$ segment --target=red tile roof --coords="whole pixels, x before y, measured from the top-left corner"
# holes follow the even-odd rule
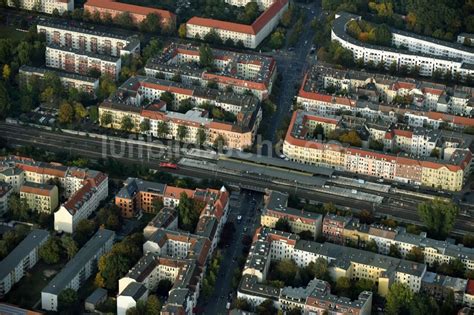
[[[196,25],[212,28],[226,30],[234,32],[250,34],[255,35],[263,29],[275,15],[279,12],[288,4],[289,0],[276,0],[271,6],[256,19],[252,25],[249,25],[224,21],[212,19],[199,17],[193,17],[189,20],[188,20],[187,24]]]
[[[176,16],[172,13],[170,11],[153,8],[148,7],[129,4],[118,2],[114,0],[89,0],[84,4],[84,8],[93,10],[96,8],[101,8],[121,12],[128,12],[132,14],[145,16],[151,13],[157,14],[159,16],[163,19],[170,20],[175,20]]]

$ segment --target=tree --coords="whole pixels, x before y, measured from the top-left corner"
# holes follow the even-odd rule
[[[88,112],[87,111],[81,103],[76,102],[75,104],[74,102],[74,116],[76,121],[80,121],[86,117]]]
[[[218,151],[222,152],[223,150],[227,145],[227,141],[225,137],[223,135],[219,134],[215,139],[213,145]]]
[[[474,247],[474,233],[466,233],[468,234],[464,234],[462,242],[463,245],[467,247]]]
[[[362,143],[361,139],[358,134],[355,130],[352,130],[347,133],[342,134],[339,138],[339,142],[340,141],[343,143],[347,143],[353,146],[361,147]]]
[[[321,140],[324,140],[324,129],[322,125],[321,124],[317,124],[313,132],[314,137]]]
[[[66,252],[68,260],[72,259],[77,252],[78,251],[78,247],[76,242],[75,242],[71,236],[67,235],[66,235],[61,238],[62,247]]]
[[[178,208],[177,206],[178,212],[178,219],[179,217],[178,223],[180,228],[186,231],[193,232],[198,221],[201,209],[199,207],[199,203],[193,199],[189,197],[185,192],[182,192],[180,196],[179,203]]]
[[[145,314],[148,315],[159,315],[162,307],[161,301],[154,295],[150,295],[147,300],[146,305]]]
[[[397,258],[402,258],[401,252],[400,251],[397,245],[393,244],[390,244],[389,252],[388,255]]]
[[[95,281],[96,285],[106,288],[113,291],[117,290],[118,280],[125,275],[128,271],[138,260],[143,254],[141,249],[144,241],[142,233],[136,233],[128,236],[120,242],[113,245],[112,250],[99,258],[98,265],[98,272]]]
[[[275,224],[275,229],[281,231],[285,232],[292,233],[292,231],[291,227],[287,218],[280,218]]]
[[[3,79],[6,81],[8,81],[10,78],[11,73],[11,69],[9,65],[7,64],[6,63],[3,67],[2,74]]]
[[[438,314],[450,314],[448,313],[440,313],[439,307],[437,302],[436,301],[433,297],[429,297],[423,294],[418,294],[413,297],[413,299],[409,306],[409,314],[412,315]]]
[[[97,122],[99,119],[99,114],[98,107],[96,106],[90,106],[88,109],[88,111],[89,117],[92,122]]]
[[[377,288],[375,288],[375,284],[373,281],[366,279],[359,279],[361,280],[356,281],[353,291],[353,297],[358,297],[359,294],[364,291],[373,291]]]
[[[159,32],[160,28],[160,21],[159,17],[156,14],[152,13],[148,13],[146,17],[141,23],[140,26],[140,30],[146,32],[155,33]]]
[[[250,312],[252,308],[251,307],[250,303],[245,299],[241,298],[237,298],[234,303],[234,308],[241,309],[239,310]]]
[[[156,38],[154,38],[150,40],[148,44],[143,50],[142,54],[143,58],[144,63],[145,62],[150,58],[155,55],[161,50],[161,46],[160,41]]]
[[[206,141],[207,137],[205,129],[203,127],[199,127],[196,134],[197,144],[200,146],[204,145]]]
[[[113,121],[113,118],[111,113],[109,112],[105,112],[101,115],[100,122],[102,126],[106,126],[110,125]]]
[[[351,283],[349,278],[345,277],[339,277],[336,282],[336,286],[335,288],[338,294],[346,297],[350,297],[351,287]]]
[[[438,199],[436,199],[431,201],[422,203],[418,207],[418,214],[420,218],[427,227],[430,234],[431,234],[435,237],[444,238],[449,234],[453,227],[457,215],[459,211],[459,209],[453,202],[449,201],[445,201]]]
[[[266,299],[266,300],[256,307],[256,313],[259,315],[273,315],[277,313],[277,309],[276,309],[272,300],[270,299]]]
[[[371,240],[366,244],[366,248],[364,248],[368,251],[375,252],[373,253],[378,253],[378,247],[377,243],[373,240]]]
[[[8,201],[8,206],[12,215],[13,219],[15,219],[21,221],[25,221],[29,220],[29,207],[25,199],[21,199],[19,195],[18,194],[14,194],[12,195],[11,195]]]
[[[187,137],[188,133],[188,127],[185,125],[179,125],[177,129],[177,134],[178,140],[183,141]]]
[[[313,233],[312,232],[308,230],[304,230],[299,233],[298,234],[302,240],[308,240],[313,241],[314,239]]]
[[[278,49],[282,47],[285,41],[285,35],[284,30],[278,28],[271,34],[269,42],[269,46],[274,49]]]
[[[133,21],[133,20],[129,12],[123,12],[116,16],[115,21],[117,24],[125,28],[132,28],[134,24]]]
[[[178,36],[181,38],[186,38],[187,29],[186,28],[186,24],[184,23],[180,25],[178,29]]]
[[[160,121],[157,126],[157,132],[159,137],[161,138],[165,138],[169,133],[169,127],[167,122],[165,121]]]
[[[150,120],[146,118],[147,119],[143,119],[140,123],[140,130],[142,133],[146,133],[146,132],[150,131],[151,126],[150,121]]]
[[[170,291],[173,285],[173,283],[168,279],[163,279],[159,281],[157,286],[156,293],[160,296],[164,297],[168,297]]]
[[[199,49],[199,62],[201,67],[210,69],[214,67],[214,58],[212,50],[208,44],[202,44]]]
[[[54,264],[58,263],[60,259],[61,245],[60,240],[56,237],[50,237],[46,242],[45,244],[40,247],[39,252],[39,257],[47,264]]]
[[[108,75],[103,75],[105,76],[101,76],[100,81],[99,88],[97,94],[99,100],[103,100],[103,99],[107,98],[115,92],[117,87],[116,86],[114,79],[112,77]]]
[[[178,108],[178,112],[185,113],[190,110],[194,108],[194,105],[190,98],[188,98],[181,101]]]
[[[323,280],[328,280],[330,279],[328,263],[324,258],[319,258],[314,262],[310,262],[307,267],[305,267],[309,272],[313,279],[314,278],[315,278]]]
[[[70,288],[69,288],[60,292],[58,296],[58,312],[61,314],[74,314],[78,313],[77,308],[79,306],[79,302],[78,295],[76,291]]]
[[[122,221],[121,216],[121,212],[120,208],[114,205],[107,205],[99,210],[97,214],[97,221],[99,225],[103,226],[107,229],[116,231],[120,230]]]
[[[413,293],[409,287],[405,284],[398,282],[391,285],[388,293],[386,297],[386,305],[385,309],[386,313],[390,315],[405,314],[407,313],[407,307],[411,302],[413,298]]]
[[[135,128],[134,123],[130,116],[126,115],[122,117],[121,124],[121,129],[124,131],[129,132]]]
[[[222,40],[219,35],[215,29],[211,29],[204,37],[204,41],[214,44],[220,45],[221,43],[222,45]]]
[[[164,102],[169,106],[171,106],[173,104],[174,98],[174,94],[171,93],[171,92],[165,91],[167,92],[163,92],[160,96],[160,100]]]
[[[415,246],[407,253],[406,258],[408,260],[415,261],[421,263],[425,262],[424,261],[424,255],[423,251],[420,247],[416,246]]]
[[[96,227],[94,221],[86,219],[83,219],[77,223],[73,237],[74,239],[78,244],[80,246],[84,245],[90,238],[94,234]]]
[[[7,116],[10,108],[10,104],[9,95],[5,85],[5,83],[0,81],[0,118],[5,117]]]

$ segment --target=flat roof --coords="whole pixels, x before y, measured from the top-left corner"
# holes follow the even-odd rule
[[[273,158],[269,157],[245,152],[230,151],[230,158],[239,160],[248,161],[252,163],[260,164],[270,166],[272,166],[289,169],[310,173],[316,175],[320,175],[330,177],[333,175],[334,171],[333,169],[311,165],[308,165],[286,160],[279,158]]]
[[[290,182],[296,182],[302,184],[313,186],[317,186],[321,187],[326,183],[327,179],[320,176],[315,176],[305,175],[299,174],[294,171],[290,170],[284,170],[269,166],[261,166],[253,164],[249,162],[244,161],[226,160],[220,160],[216,163],[218,167],[232,170],[240,172],[243,174],[265,176],[273,179],[282,180]]]

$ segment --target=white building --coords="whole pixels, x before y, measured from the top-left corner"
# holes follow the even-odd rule
[[[0,182],[4,182],[12,186],[14,192],[19,193],[20,191],[21,186],[25,181],[25,176],[24,172],[20,168],[14,167],[4,167],[0,172]]]
[[[50,69],[42,67],[35,67],[24,65],[20,67],[19,72],[21,80],[20,79],[21,84],[27,84],[31,79],[33,77],[39,78],[42,81],[46,73],[51,72],[57,75],[63,85],[67,89],[74,88],[80,91],[92,94],[98,89],[99,85],[99,79],[72,73],[60,71],[54,69]]]
[[[108,75],[114,79],[117,79],[121,69],[121,58],[89,52],[76,50],[68,47],[63,47],[53,44],[51,44],[46,47],[46,66],[49,67],[63,70],[68,72],[77,73],[83,75],[89,75],[92,70],[96,70],[102,75]]]
[[[4,297],[10,290],[15,283],[19,282],[21,278],[25,275],[25,273],[35,265],[39,259],[38,250],[49,238],[49,232],[45,230],[41,230],[32,230],[20,244],[5,258],[0,263],[0,297]]]
[[[388,47],[374,45],[362,42],[354,38],[345,31],[348,23],[353,20],[361,20],[360,16],[355,15],[343,12],[336,15],[331,32],[331,39],[339,42],[343,47],[352,51],[355,60],[363,60],[365,63],[372,62],[376,65],[383,61],[387,68],[394,62],[399,67],[406,66],[407,68],[418,67],[420,75],[425,76],[432,76],[435,71],[448,72],[453,75],[459,74],[462,78],[468,75],[474,75],[474,50],[470,48],[456,44],[449,43],[423,37],[417,35],[399,31],[392,33],[395,45],[404,44],[408,45],[406,50]]]
[[[87,218],[92,212],[96,210],[100,202],[106,198],[108,194],[108,178],[106,174],[97,172],[95,177],[92,177],[85,180],[82,187],[74,193],[74,194],[67,202],[62,205],[59,210],[54,213],[54,230],[70,233],[73,233],[75,226],[82,220]]]
[[[121,56],[131,54],[138,54],[140,51],[140,42],[137,36],[133,36],[114,33],[107,29],[96,25],[92,26],[84,25],[79,26],[71,25],[67,22],[47,21],[41,21],[37,26],[37,32],[45,35],[47,45],[56,45],[62,47],[66,47],[87,52],[115,56]]]
[[[58,14],[62,14],[66,11],[73,11],[74,7],[74,0],[20,0],[16,1],[12,0],[8,0],[7,5],[11,7],[16,7],[16,3],[18,3],[20,9],[41,12],[51,14],[53,14],[56,9]]]
[[[97,232],[47,285],[41,292],[41,308],[48,311],[57,311],[58,307],[58,295],[64,290],[69,288],[76,291],[84,284],[87,279],[93,275],[97,267],[97,263],[100,257],[110,251],[114,242],[115,234],[112,230],[100,229]]]
[[[271,5],[250,25],[236,23],[217,20],[208,18],[194,17],[189,20],[186,24],[187,38],[194,38],[198,37],[202,39],[211,31],[215,31],[223,41],[230,39],[235,43],[242,42],[245,47],[255,49],[277,26],[283,14],[288,8],[289,0],[274,0],[272,5]],[[232,0],[233,3],[241,2],[238,0]],[[250,1],[242,1],[246,3]]]

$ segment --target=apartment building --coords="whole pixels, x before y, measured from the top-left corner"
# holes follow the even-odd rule
[[[137,25],[144,21],[149,14],[154,14],[159,17],[161,27],[166,29],[173,30],[176,25],[176,15],[169,11],[154,8],[135,5],[124,3],[114,0],[88,0],[84,5],[84,11],[91,15],[99,13],[102,19],[107,18],[113,19],[123,14],[129,14],[134,24]]]
[[[94,235],[78,252],[61,270],[48,284],[41,292],[41,309],[48,311],[57,311],[58,305],[58,297],[61,292],[66,289],[72,289],[76,291],[83,286],[87,279],[92,276],[97,268],[97,263],[100,257],[110,251],[114,242],[115,232],[105,229],[99,229]]]
[[[346,236],[345,230],[346,226],[352,221],[352,217],[345,217],[334,214],[327,213],[324,217],[322,227],[322,234],[328,241],[339,244],[345,244],[345,234]]]
[[[468,280],[449,276],[439,275],[435,273],[431,272],[427,272],[424,276],[422,280],[422,286],[421,291],[428,295],[433,297],[437,300],[444,301],[451,292],[454,294],[454,302],[458,305],[467,305],[464,302],[464,296],[469,296],[467,289]]]
[[[75,50],[68,47],[62,47],[55,44],[49,44],[46,48],[46,66],[82,75],[89,75],[93,70],[97,71],[102,75],[107,75],[112,78],[117,79],[121,69],[121,57],[105,55],[84,51]]]
[[[58,208],[59,202],[59,196],[58,187],[54,185],[25,182],[20,189],[20,199],[25,200],[29,208],[33,210],[38,212],[42,212],[50,214],[54,212]]]
[[[121,209],[122,216],[126,218],[131,218],[137,215],[142,211],[148,213],[153,213],[158,210],[154,208],[154,201],[163,201],[163,195],[167,186],[161,183],[146,181],[136,178],[128,178],[124,183],[124,187],[116,194],[115,201],[115,205]]]
[[[37,32],[45,35],[47,45],[56,45],[61,47],[65,47],[96,54],[108,55],[116,57],[140,53],[140,42],[138,36],[134,34],[120,34],[112,31],[108,28],[102,27],[96,25],[80,24],[80,26],[63,21],[48,19],[50,20],[40,21],[37,26]]]
[[[259,0],[255,1],[251,0],[225,0],[225,2],[231,5],[236,6],[242,7],[247,5],[247,4],[251,2],[255,2],[260,6],[258,7],[264,10],[267,9],[273,4],[274,0]]]
[[[19,168],[6,166],[4,165],[0,162],[0,182],[3,182],[8,184],[12,186],[14,192],[19,193],[21,185],[24,183],[25,179],[25,174],[23,170]]]
[[[91,177],[86,178],[83,183],[82,187],[78,189],[72,197],[63,204],[61,206],[54,214],[54,227],[56,231],[62,231],[68,233],[73,233],[76,226],[80,221],[89,217],[98,207],[101,201],[105,199],[108,195],[108,177],[106,174],[99,172],[90,172]]]
[[[381,255],[330,243],[320,243],[301,240],[297,235],[260,227],[256,232],[242,275],[242,279],[238,289],[238,298],[243,298],[253,305],[257,305],[270,298],[279,309],[286,310],[298,307],[302,308],[305,314],[309,311],[307,307],[318,307],[310,302],[308,295],[302,295],[300,299],[291,298],[291,288],[279,289],[264,283],[269,267],[270,261],[286,259],[293,259],[299,267],[304,267],[320,258],[327,260],[329,264],[329,272],[334,281],[341,277],[347,277],[351,279],[366,279],[378,284],[378,294],[384,296],[388,293],[388,289],[391,284],[397,282],[404,283],[415,293],[420,292],[422,279],[426,271],[426,265]],[[369,312],[363,314],[370,314],[370,306],[358,312]],[[371,295],[362,295],[370,301]],[[360,307],[365,304],[360,302],[355,304]],[[300,288],[301,292],[305,288]]]
[[[306,113],[302,111],[294,111],[283,145],[283,152],[290,160],[301,163],[327,167],[380,178],[384,178],[416,185],[422,185],[433,188],[439,188],[454,191],[458,191],[462,189],[465,179],[470,173],[470,166],[472,154],[469,150],[459,149],[454,149],[450,155],[442,159],[427,157],[417,157],[401,154],[397,155],[343,145],[337,142],[325,142],[314,139],[307,139],[305,135],[308,130],[301,127]]]
[[[376,64],[383,62],[387,68],[394,62],[399,67],[406,66],[407,68],[418,67],[420,75],[425,76],[432,76],[435,71],[447,72],[453,75],[458,75],[465,77],[474,74],[474,49],[455,43],[445,42],[398,30],[392,29],[392,43],[396,48],[374,45],[362,42],[349,35],[346,31],[347,25],[350,21],[357,20],[361,20],[361,17],[353,14],[343,12],[337,14],[331,30],[331,39],[339,42],[343,47],[352,51],[354,60],[363,60],[365,63],[372,62]],[[405,46],[407,50],[400,49],[400,46]]]
[[[322,215],[302,210],[298,210],[293,208],[288,207],[288,195],[286,194],[275,191],[270,191],[265,197],[265,206],[261,216],[261,225],[270,228],[274,228],[279,219],[287,219],[293,233],[297,234],[306,231],[310,231],[314,239],[320,236],[322,223]]]
[[[424,128],[419,127],[412,129],[398,129],[394,128],[386,132],[383,139],[379,139],[384,145],[384,150],[388,150],[391,152],[396,152],[400,150],[415,156],[430,156],[433,150],[441,146],[441,132],[437,130],[427,130]]]
[[[2,214],[6,213],[9,209],[8,201],[10,196],[13,192],[13,188],[10,184],[0,181],[0,214]]]
[[[67,89],[74,88],[81,92],[85,92],[91,94],[95,94],[99,86],[99,79],[83,75],[60,71],[53,69],[42,67],[35,67],[24,65],[19,68],[20,80],[20,84],[24,87],[28,86],[28,84],[31,84],[33,78],[37,79],[43,83],[44,79],[46,73],[52,73],[58,77],[63,85]]]
[[[117,298],[117,314],[125,315],[128,309],[135,306],[137,302],[146,298],[149,292],[155,290],[160,280],[167,279],[173,283],[168,299],[161,312],[176,314],[191,314],[198,301],[201,283],[204,276],[207,263],[218,243],[223,226],[227,219],[229,194],[224,187],[219,191],[208,189],[199,189],[192,191],[179,188],[166,186],[162,197],[156,196],[154,198],[176,198],[184,192],[195,200],[201,202],[204,206],[200,214],[199,220],[194,233],[178,231],[178,212],[170,206],[170,202],[165,202],[165,206],[144,229],[146,241],[143,245],[144,256],[137,263],[127,274],[119,280],[119,294]],[[121,189],[126,191],[130,185],[134,185],[132,180],[128,180],[128,185]],[[123,196],[117,202],[124,204],[124,199],[131,199]],[[143,187],[147,183],[141,183]],[[137,192],[132,196],[138,196]]]
[[[105,199],[108,194],[108,176],[104,173],[93,170],[74,167],[69,167],[56,163],[50,163],[38,162],[32,159],[19,156],[12,155],[0,158],[0,169],[18,169],[22,171],[22,180],[21,185],[28,183],[47,184],[51,181],[57,181],[62,189],[62,197],[68,200],[55,213],[54,230],[72,233],[75,226],[80,220],[88,217],[98,206],[100,201]]]
[[[10,7],[16,7],[20,9],[39,12],[50,14],[57,12],[58,14],[62,14],[66,11],[73,11],[74,7],[74,0],[21,0],[17,1],[9,0],[5,3]]]
[[[174,110],[178,110],[181,103],[188,100],[191,105],[197,107],[203,105],[210,106],[214,106],[236,115],[240,113],[251,113],[259,108],[259,100],[255,95],[241,94],[231,91],[223,91],[216,89],[167,80],[141,76],[135,76],[130,78],[123,84],[119,88],[118,94],[123,100],[129,104],[137,106],[142,105],[146,99],[149,102],[154,102],[160,99],[163,93],[170,93],[173,98],[171,103],[165,105],[167,109]],[[125,95],[131,95],[127,99]]]
[[[197,143],[201,141],[204,134],[204,143],[212,145],[217,137],[223,137],[226,147],[242,150],[252,145],[259,125],[262,118],[262,112],[253,97],[227,97],[225,103],[219,103],[224,106],[231,104],[239,106],[240,110],[236,117],[236,122],[229,122],[209,118],[209,114],[205,109],[194,108],[184,113],[167,111],[166,103],[157,99],[163,91],[155,84],[147,84],[157,80],[148,78],[132,77],[119,88],[116,93],[102,103],[99,107],[99,113],[102,123],[104,115],[110,116],[112,122],[107,127],[120,129],[124,117],[128,117],[133,121],[133,131],[150,134],[156,137],[181,141],[187,143]],[[149,122],[150,130],[143,132],[139,127],[143,121]],[[163,133],[161,127],[164,123],[167,127],[167,132]],[[144,103],[145,99],[152,100],[151,104]],[[184,136],[180,131],[183,127],[185,131]]]
[[[408,120],[407,115],[412,114],[423,116],[418,125],[409,122],[413,127],[427,125],[428,115],[436,116],[429,124],[436,129],[443,123],[454,128],[474,126],[474,119],[472,119],[474,99],[474,89],[464,86],[449,87],[441,84],[425,81],[370,73],[354,70],[343,70],[332,68],[326,65],[319,65],[311,68],[306,74],[297,97],[297,103],[307,111],[313,111],[321,115],[327,116],[342,112],[350,112],[372,120],[396,120],[398,116],[404,116]],[[324,91],[332,89],[336,91],[333,95]]]
[[[122,212],[122,216],[129,218],[136,215],[140,212],[154,213],[156,210],[153,206],[153,201],[162,201],[165,207],[174,208],[178,206],[180,197],[184,193],[190,198],[195,198],[201,201],[206,201],[214,204],[219,213],[226,212],[227,205],[228,193],[223,186],[221,190],[207,189],[198,189],[194,190],[175,187],[160,183],[142,180],[137,178],[128,178],[124,183],[124,185],[117,194],[115,200],[115,205],[119,207]]]
[[[191,18],[186,24],[186,36],[189,38],[204,38],[210,31],[215,31],[223,41],[230,39],[235,43],[241,43],[248,48],[254,49],[278,26],[281,17],[288,8],[289,4],[289,0],[274,0],[272,5],[271,5],[250,25],[229,22],[207,18],[197,17]]]
[[[4,297],[10,290],[25,274],[29,269],[33,268],[39,259],[38,250],[49,238],[49,232],[45,230],[35,229],[30,232],[21,243],[17,245],[5,258],[0,261],[0,297]]]
[[[370,225],[360,224],[356,218],[332,215],[326,215],[323,221],[323,234],[326,238],[332,242],[336,242],[331,236],[336,234],[338,243],[344,244],[351,242],[359,247],[364,247],[367,242],[374,241],[380,254],[388,254],[391,246],[396,246],[403,258],[415,247],[420,249],[423,253],[425,263],[431,266],[436,263],[440,264],[449,262],[455,259],[459,259],[465,265],[467,270],[474,269],[474,249],[465,247],[461,244],[456,245],[453,240],[442,241],[428,238],[426,232],[418,234],[408,233],[404,227],[390,227],[375,223]],[[327,236],[324,232],[328,229],[324,224],[334,220],[344,223],[338,233],[333,233]],[[334,225],[330,223],[329,226]]]
[[[276,63],[274,59],[268,56],[237,52],[219,49],[211,49],[214,61],[214,69],[209,70],[200,66],[199,63],[200,59],[199,46],[190,44],[186,45],[173,43],[165,48],[162,53],[148,61],[145,67],[146,76],[158,78],[162,77],[167,80],[171,80],[177,73],[183,82],[189,86],[196,86],[207,87],[209,83],[215,83],[220,91],[224,91],[231,88],[233,92],[240,94],[247,94],[249,90],[261,100],[265,99],[270,95],[275,78],[277,74]]]

